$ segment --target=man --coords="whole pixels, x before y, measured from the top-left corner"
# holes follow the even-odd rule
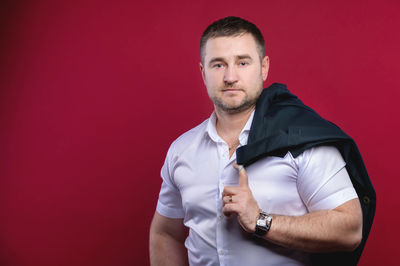
[[[306,150],[296,158],[288,151],[284,157],[267,156],[244,168],[236,164],[236,149],[247,144],[257,102],[268,74],[269,58],[265,54],[264,39],[256,26],[248,21],[234,17],[228,17],[215,22],[208,27],[201,38],[201,58],[200,69],[209,96],[215,108],[211,117],[198,126],[180,136],[170,147],[161,174],[163,181],[156,210],[150,230],[150,256],[152,265],[242,265],[310,265],[310,252],[353,251],[359,244],[362,237],[362,213],[357,195],[345,167],[345,163],[337,148],[330,146],[317,146]]]

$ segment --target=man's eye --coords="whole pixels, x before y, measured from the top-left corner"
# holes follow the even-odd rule
[[[214,67],[216,68],[220,68],[224,66],[221,64],[215,64]]]
[[[240,62],[240,66],[245,66],[249,64],[246,62]]]

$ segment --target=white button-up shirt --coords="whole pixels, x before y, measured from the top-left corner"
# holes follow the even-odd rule
[[[214,112],[211,117],[198,126],[180,136],[171,146],[161,171],[163,181],[157,206],[157,213],[167,217],[184,219],[184,223],[190,230],[185,243],[188,253],[190,265],[230,265],[308,265],[308,253],[284,248],[253,236],[242,229],[235,215],[226,218],[222,213],[222,192],[225,186],[237,185],[239,176],[233,165],[236,159],[235,152],[230,159],[228,146],[218,135],[216,129],[216,117]],[[321,146],[307,150],[294,159],[289,151],[285,157],[267,157],[259,160],[246,168],[249,179],[249,186],[260,208],[269,213],[283,215],[298,216],[313,211],[334,208],[357,196],[346,170],[344,161],[335,147]],[[240,146],[247,144],[247,139],[254,113],[254,111],[239,136]]]

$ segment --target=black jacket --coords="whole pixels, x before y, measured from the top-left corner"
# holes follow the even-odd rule
[[[291,94],[283,84],[275,83],[263,91],[257,102],[256,108],[248,139],[248,144],[237,149],[237,163],[247,166],[261,158],[268,156],[278,156],[283,157],[289,150],[295,158],[307,149],[319,145],[331,145],[337,147],[346,162],[346,168],[360,200],[363,214],[363,233],[362,242],[354,252],[343,252],[312,254],[313,265],[356,265],[360,257],[372,225],[376,206],[376,195],[359,151],[354,141],[337,126],[321,117],[314,111],[302,103],[295,95]]]

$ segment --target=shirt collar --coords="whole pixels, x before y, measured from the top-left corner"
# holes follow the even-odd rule
[[[210,117],[208,121],[205,133],[215,142],[224,142],[219,136],[216,130],[216,120],[217,118],[215,112],[213,112]],[[253,119],[255,110],[254,109],[250,116],[242,130],[239,136],[239,139],[240,145],[246,145],[247,143],[249,133]]]

